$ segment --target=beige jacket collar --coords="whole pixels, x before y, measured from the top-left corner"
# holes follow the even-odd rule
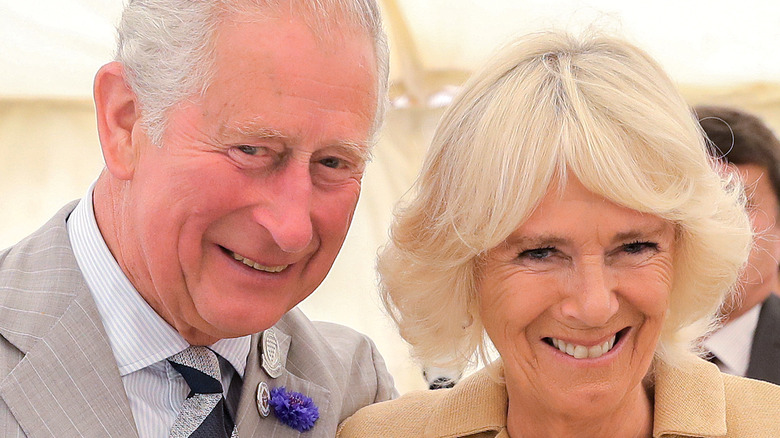
[[[653,436],[657,438],[672,436],[677,437],[718,437],[726,434],[726,404],[723,378],[717,366],[697,358],[692,358],[681,368],[673,368],[659,362],[656,367],[654,426]],[[463,380],[445,396],[433,411],[430,422],[425,431],[425,438],[440,438],[461,437],[484,432],[496,432],[496,438],[509,438],[506,429],[507,395],[505,386],[491,378],[486,368]],[[499,375],[503,378],[503,366],[499,363],[493,365],[500,367]]]
[[[659,363],[656,370],[654,425],[653,437],[677,436],[712,437],[724,436],[727,432],[726,411],[726,398],[723,377],[716,365],[697,358],[692,358],[680,368],[673,368]]]
[[[443,398],[434,410],[425,433],[425,438],[461,437],[482,432],[494,431],[498,432],[503,431],[503,435],[497,436],[506,436],[507,395],[505,385],[492,379],[486,367],[461,382],[453,388],[447,396]],[[498,363],[491,365],[500,367],[498,375],[503,376],[503,366]]]

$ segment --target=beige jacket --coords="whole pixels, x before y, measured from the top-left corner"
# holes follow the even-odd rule
[[[694,358],[684,369],[675,369],[659,364],[656,373],[654,427],[653,438],[699,437],[725,437],[780,438],[780,387],[769,383],[721,374],[716,365]],[[342,438],[403,438],[486,437],[509,438],[506,428],[507,394],[504,385],[493,381],[486,371],[482,370],[466,379],[450,390],[418,391],[407,394],[395,401],[381,403],[363,408],[340,425],[337,437]]]

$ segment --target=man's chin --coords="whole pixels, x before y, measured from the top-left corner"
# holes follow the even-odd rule
[[[258,307],[254,307],[252,312],[246,312],[244,308],[242,312],[227,312],[214,315],[207,320],[214,329],[212,333],[219,339],[230,338],[235,338],[261,332],[275,325],[290,309],[284,307],[277,309],[265,309],[258,311]]]

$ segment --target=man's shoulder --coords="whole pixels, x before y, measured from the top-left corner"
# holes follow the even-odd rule
[[[24,238],[14,245],[4,249],[0,250],[0,270],[13,269],[16,265],[29,263],[46,257],[47,250],[72,252],[67,233],[66,220],[79,201],[72,201],[64,206],[51,218],[37,230]]]
[[[0,252],[0,320],[7,322],[0,329],[0,335],[23,352],[28,351],[36,340],[55,322],[82,289],[83,280],[71,248],[65,224],[67,216],[77,203],[73,202],[62,209],[50,220],[38,230],[15,245]]]
[[[325,322],[312,322],[300,310],[296,308],[287,313],[274,327],[290,338],[285,367],[289,372],[326,388],[342,403],[340,421],[365,405],[394,398],[397,394],[393,380],[382,357],[369,337],[350,328],[337,324]]]
[[[373,355],[376,350],[374,343],[369,337],[351,328],[335,323],[320,321],[311,321],[299,308],[294,308],[283,317],[275,326],[283,332],[292,338],[290,349],[291,353],[309,356],[325,356],[344,363],[359,359],[367,355]]]
[[[363,352],[367,354],[372,354],[376,349],[372,340],[366,335],[346,326],[334,323],[322,321],[312,321],[312,325],[321,336],[327,340],[331,352],[341,357],[349,357],[344,355],[356,352]]]
[[[763,303],[761,317],[767,318],[771,318],[774,320],[780,320],[780,297],[772,292]]]
[[[0,251],[0,309],[10,310],[17,307],[19,299],[27,303],[31,301],[37,302],[54,299],[58,296],[72,297],[73,293],[70,287],[74,278],[82,278],[71,246],[66,226],[66,219],[76,204],[75,200],[63,208],[45,224],[36,231],[13,246]]]

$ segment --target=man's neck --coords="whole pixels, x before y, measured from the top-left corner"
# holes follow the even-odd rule
[[[778,281],[778,276],[776,273],[772,278],[768,279],[760,284],[750,286],[750,290],[741,291],[730,299],[724,306],[722,313],[724,315],[723,324],[727,324],[743,315],[757,305],[762,304],[772,292]]]

